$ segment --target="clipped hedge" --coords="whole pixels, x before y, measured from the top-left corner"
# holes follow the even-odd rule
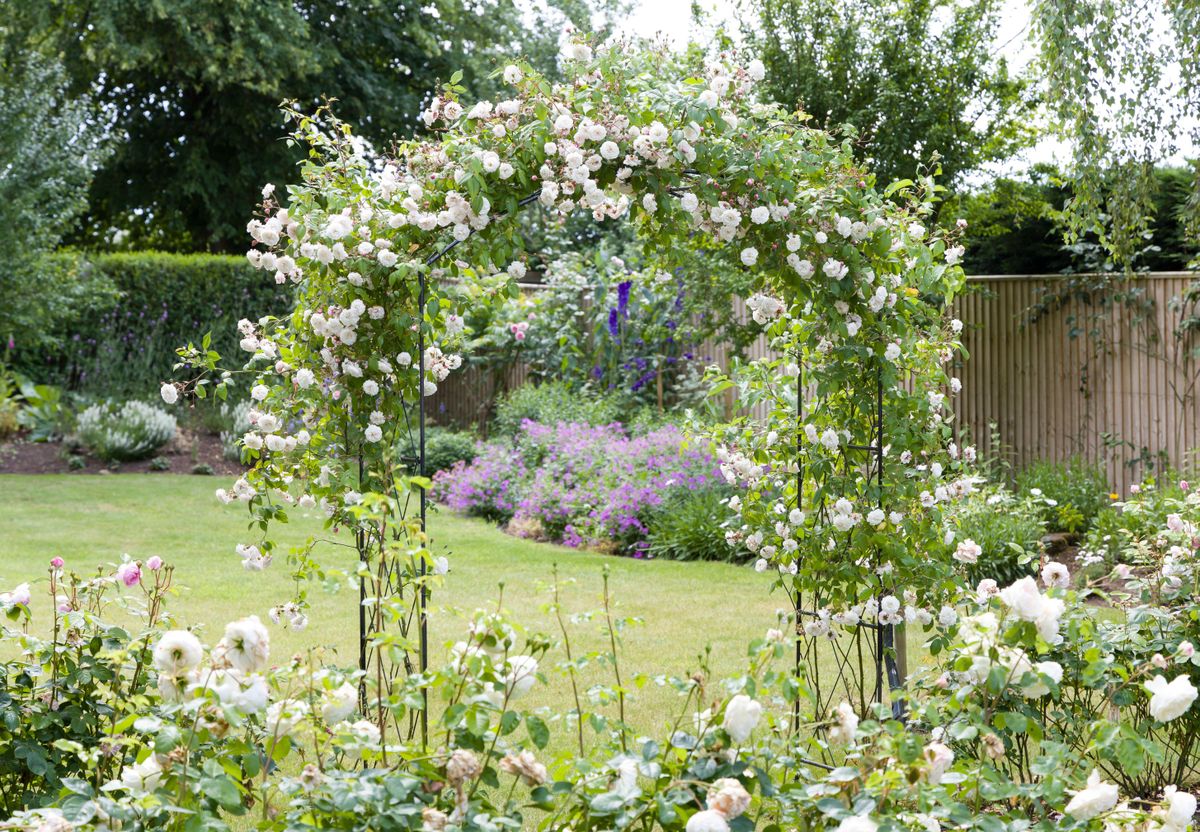
[[[293,301],[291,286],[281,286],[237,256],[148,252],[100,254],[65,252],[46,257],[39,278],[47,292],[57,292],[59,297],[79,298],[75,303],[60,305],[40,323],[39,332],[16,333],[15,364],[36,380],[102,396],[143,396],[156,390],[161,380],[170,377],[177,347],[211,329],[214,348],[224,354],[237,353],[237,320],[289,312]]]

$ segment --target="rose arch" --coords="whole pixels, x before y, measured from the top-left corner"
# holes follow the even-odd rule
[[[636,221],[648,264],[669,271],[688,246],[751,271],[761,289],[746,301],[754,326],[765,327],[772,356],[712,379],[717,390],[736,388],[743,413],[711,433],[723,472],[740,490],[730,503],[729,544],[756,553],[758,565],[791,593],[797,608],[797,706],[827,707],[831,685],[802,660],[814,644],[835,644],[838,679],[854,678],[859,697],[883,697],[870,683],[896,624],[931,621],[955,585],[951,543],[938,508],[970,488],[945,398],[959,389],[949,370],[958,347],[956,327],[944,310],[963,280],[953,233],[932,228],[933,182],[897,182],[881,193],[852,155],[850,142],[806,126],[804,115],[759,102],[754,91],[764,66],[730,52],[705,60],[625,47],[594,50],[581,38],[572,45],[565,83],[552,83],[518,61],[502,70],[508,98],[463,105],[455,78],[422,114],[432,137],[399,145],[381,162],[325,110],[313,118],[295,111],[292,141],[308,151],[296,185],[265,192],[261,215],[249,223],[250,262],[275,281],[295,283],[298,301],[290,317],[241,322],[246,366],[228,371],[205,345],[181,350],[193,393],[224,395],[236,374],[251,377],[254,428],[242,439],[251,470],[219,498],[246,503],[258,532],[237,549],[247,570],[267,569],[277,554],[269,532],[296,505],[324,510],[328,530],[287,555],[297,577],[339,583],[352,576],[325,554],[352,545],[358,556],[364,702],[378,714],[403,713],[397,678],[426,668],[425,606],[429,592],[446,579],[425,535],[424,400],[459,366],[465,309],[512,295],[527,267],[516,216],[526,206],[553,216],[588,211],[597,222]],[[280,601],[271,616],[286,625],[305,621],[305,582],[295,599]],[[413,708],[393,726],[404,737],[419,734],[425,709]],[[486,630],[474,634],[485,647],[504,642],[506,632]]]

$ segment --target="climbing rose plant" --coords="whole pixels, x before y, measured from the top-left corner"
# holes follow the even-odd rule
[[[803,554],[790,546],[804,533],[832,570],[821,579],[828,597],[845,605],[862,596],[883,569],[900,586],[926,586],[932,562],[905,539],[937,521],[902,494],[893,498],[897,515],[876,516],[864,497],[844,504],[834,497],[858,481],[838,468],[842,448],[864,441],[866,380],[877,367],[891,397],[910,379],[904,407],[888,417],[909,420],[888,439],[892,459],[902,453],[910,481],[940,496],[942,469],[952,461],[939,389],[954,343],[940,310],[962,280],[950,241],[929,228],[931,188],[898,182],[883,196],[854,161],[848,144],[807,126],[804,117],[758,101],[754,89],[765,73],[762,63],[728,51],[704,61],[623,46],[595,49],[579,36],[568,50],[566,83],[552,83],[521,62],[501,70],[511,97],[465,105],[454,78],[423,113],[432,138],[404,143],[378,159],[327,111],[311,118],[293,110],[294,142],[309,149],[298,180],[283,196],[267,185],[261,215],[249,222],[250,262],[278,283],[295,283],[299,300],[292,315],[240,324],[254,406],[242,451],[254,467],[220,498],[246,502],[263,536],[237,548],[246,569],[267,569],[276,551],[268,530],[296,504],[325,511],[329,528],[354,531],[375,630],[382,630],[379,599],[406,584],[430,582],[436,569],[410,506],[428,485],[413,464],[418,404],[461,364],[459,351],[467,308],[512,296],[526,268],[516,215],[526,205],[556,216],[586,210],[598,222],[633,219],[650,265],[671,272],[688,245],[748,271],[762,291],[749,300],[757,321],[776,320],[818,394],[802,428],[773,414],[769,431],[744,423],[719,435],[729,467],[751,487],[742,502],[746,528],[734,533],[785,567]],[[180,388],[223,397],[234,374],[204,342],[181,350],[184,365],[197,371]],[[338,578],[320,557],[331,538],[318,536],[290,555],[299,576]],[[761,366],[760,387],[782,390],[796,379],[788,363]],[[802,501],[784,483],[800,453],[815,489]],[[395,659],[413,649],[412,638],[374,642]],[[303,619],[304,592],[283,607],[289,621]],[[864,530],[848,552],[838,543],[851,529]],[[802,582],[822,574],[815,567],[797,575]],[[382,673],[375,679],[381,697],[389,684]],[[167,384],[164,399],[180,392]]]

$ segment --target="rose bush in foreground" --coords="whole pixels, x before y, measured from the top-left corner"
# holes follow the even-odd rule
[[[718,681],[702,666],[688,676],[641,679],[620,668],[620,631],[609,597],[598,613],[567,617],[558,606],[557,581],[549,611],[561,624],[557,636],[528,632],[495,610],[473,614],[460,640],[426,673],[407,677],[378,717],[360,715],[359,673],[322,666],[322,652],[280,660],[271,655],[269,634],[255,616],[237,619],[207,638],[173,624],[161,604],[171,569],[146,563],[134,582],[108,571],[84,582],[52,566],[51,591],[64,622],[46,642],[7,628],[22,654],[1,664],[14,709],[42,708],[43,719],[5,720],[0,745],[8,817],[0,827],[55,832],[74,830],[228,829],[231,817],[245,816],[238,827],[265,830],[355,829],[488,830],[536,825],[547,830],[661,829],[694,832],[761,829],[914,830],[1037,830],[1112,829],[1183,832],[1191,826],[1196,799],[1164,772],[1172,751],[1146,722],[1195,723],[1194,690],[1165,694],[1153,676],[1191,677],[1182,646],[1169,660],[1126,663],[1113,627],[1098,625],[1075,591],[1042,588],[1025,579],[1004,588],[986,586],[940,623],[931,643],[937,665],[910,688],[910,723],[893,720],[885,707],[860,713],[844,702],[827,714],[810,712],[811,691],[791,673],[791,643],[782,629],[771,629],[749,646],[743,673]],[[637,702],[622,676],[676,690],[679,709],[661,731],[636,735],[623,720]],[[23,749],[36,740],[55,751],[54,777],[33,790],[14,776]],[[429,746],[390,739],[386,721],[418,716],[428,694],[433,741]],[[613,637],[610,648],[562,659],[572,629],[594,619]],[[141,614],[146,630],[126,643],[107,617],[105,598]],[[532,690],[545,684],[574,693],[574,707],[529,707]],[[44,661],[94,654],[88,703],[77,694],[84,675],[70,662],[48,674]],[[20,587],[3,595],[4,608],[17,623],[30,622],[31,593]],[[615,681],[580,691],[580,671],[593,664],[612,667]],[[58,738],[43,734],[46,716],[62,711]]]

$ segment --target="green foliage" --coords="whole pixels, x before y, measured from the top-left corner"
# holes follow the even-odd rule
[[[54,625],[45,627],[45,638],[19,632],[14,625],[27,626],[31,616],[27,585],[0,598],[0,608],[7,619],[3,631],[5,647],[21,646],[0,663],[0,811],[5,815],[54,800],[68,779],[91,775],[103,781],[120,773],[125,738],[111,736],[113,726],[143,715],[153,696],[154,675],[149,668],[151,650],[162,625],[168,620],[164,602],[171,585],[171,568],[145,573],[136,596],[124,596],[112,565],[81,576],[52,567],[49,572],[49,593],[54,602],[38,609],[53,610]],[[105,739],[113,743],[108,754],[85,754],[84,749],[98,749]]]
[[[955,532],[955,542],[960,545],[972,542],[981,550],[976,563],[967,565],[968,581],[972,586],[988,577],[1003,585],[1033,573],[1036,569],[1046,526],[1042,516],[1045,501],[1035,497],[1017,496],[1002,486],[989,486],[973,493],[954,507],[946,525]]]
[[[724,487],[710,487],[704,489],[673,492],[648,520],[648,545],[646,552],[648,556],[676,560],[707,560],[744,561],[749,559],[749,553],[730,547],[725,538],[728,527],[728,499],[733,491]]]
[[[67,81],[60,66],[51,60],[29,55],[5,55],[3,49],[12,22],[6,19],[0,23],[0,227],[6,229],[0,240],[0,345],[19,331],[38,332],[55,310],[71,304],[74,299],[70,292],[48,292],[36,266],[41,255],[55,247],[86,207],[86,193],[95,166],[105,159],[99,140],[104,121],[93,114],[86,100],[74,99],[67,93]],[[15,9],[12,2],[3,5],[5,18]]]
[[[767,67],[765,84],[769,96],[789,109],[799,109],[812,116],[815,125],[832,131],[853,124],[856,146],[882,185],[901,179],[916,179],[922,164],[938,154],[943,181],[953,187],[963,175],[993,161],[1005,159],[1032,139],[1028,124],[1032,112],[1023,81],[1011,75],[1004,61],[994,58],[994,45],[1002,4],[996,0],[965,4],[942,0],[915,2],[897,0],[754,0],[742,25],[744,36],[756,48]]]
[[[20,426],[20,406],[18,398],[19,393],[16,379],[4,364],[0,363],[0,440],[5,440],[17,432]]]
[[[1035,165],[1020,179],[1000,177],[978,190],[953,195],[947,202],[943,215],[966,219],[964,269],[971,274],[1040,274],[1120,270],[1095,233],[1085,233],[1072,245],[1063,246],[1064,214],[1074,197],[1075,185],[1066,175],[1050,165]],[[1189,236],[1186,227],[1195,171],[1178,167],[1158,167],[1154,169],[1151,194],[1155,219],[1151,235],[1141,241],[1129,264],[1136,270],[1175,271],[1184,270],[1200,249],[1194,237]],[[1115,172],[1101,184],[1110,191],[1113,179],[1121,173]]]
[[[173,416],[155,406],[134,399],[120,404],[104,403],[93,405],[82,412],[77,419],[77,434],[87,448],[98,457],[107,461],[130,461],[148,458],[175,436],[176,421]]]
[[[164,4],[158,0],[58,0],[52,3],[6,3],[9,54],[60,54],[73,90],[94,93],[97,113],[114,119],[113,132],[121,138],[111,159],[97,170],[87,217],[75,241],[90,245],[116,243],[141,248],[229,251],[241,250],[244,224],[265,182],[287,182],[301,154],[279,140],[283,131],[276,105],[285,98],[311,105],[325,98],[336,99],[339,112],[380,148],[415,131],[429,92],[458,70],[480,96],[490,96],[497,86],[487,78],[500,54],[517,51],[547,71],[554,69],[563,12],[589,23],[595,7],[581,0],[564,0],[533,11],[508,0],[489,0],[477,5],[445,0],[417,4],[382,0],[270,0],[216,4],[203,0]],[[38,107],[39,113],[56,112],[54,107]]]
[[[72,411],[65,399],[62,389],[51,385],[36,384],[22,376],[18,380],[23,401],[18,417],[19,424],[29,432],[30,441],[39,442],[56,441],[71,427]]]
[[[232,353],[238,350],[238,319],[286,314],[294,303],[290,287],[277,285],[239,257],[144,252],[109,254],[64,253],[42,259],[38,276],[45,295],[62,294],[75,300],[37,314],[37,329],[18,329],[13,357],[15,367],[31,378],[103,396],[145,396],[156,390],[163,379],[171,377],[175,348],[199,331],[211,331],[214,346]]]
[[[1071,145],[1074,157],[1069,173],[1075,194],[1065,210],[1067,241],[1074,244],[1089,234],[1098,234],[1100,245],[1118,268],[1132,268],[1156,217],[1154,162],[1175,156],[1194,135],[1192,125],[1200,110],[1200,61],[1194,45],[1200,41],[1200,13],[1194,3],[1155,4],[1134,0],[1100,3],[1066,3],[1043,0],[1031,4],[1031,34],[1039,49],[1041,85],[1058,133]],[[1196,242],[1197,201],[1193,198],[1189,213],[1189,237]]]
[[[429,475],[452,468],[459,461],[469,463],[475,459],[477,439],[473,433],[445,428],[429,427],[426,431],[426,441],[425,472]]]
[[[508,393],[498,401],[490,433],[495,436],[510,437],[517,435],[523,421],[527,420],[551,426],[561,422],[598,426],[621,422],[629,415],[628,402],[620,395],[606,394],[582,395],[565,382],[549,381],[538,384],[524,385]]]
[[[1086,532],[1111,502],[1109,497],[1110,487],[1103,466],[1098,463],[1090,463],[1079,457],[1073,457],[1065,462],[1038,461],[1028,466],[1017,474],[1015,483],[1017,491],[1041,498],[1042,515],[1050,532]]]

